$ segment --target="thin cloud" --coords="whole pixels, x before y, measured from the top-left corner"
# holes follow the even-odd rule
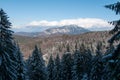
[[[81,18],[77,19],[67,19],[59,21],[49,21],[45,20],[39,21],[34,21],[28,24],[27,26],[37,26],[41,27],[42,26],[50,26],[48,27],[53,26],[59,26],[72,25],[77,25],[81,27],[87,28],[100,27],[111,27],[111,25],[106,21],[102,19],[92,18]]]

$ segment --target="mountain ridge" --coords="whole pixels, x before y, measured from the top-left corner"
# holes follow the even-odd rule
[[[29,36],[33,37],[42,36],[56,35],[62,34],[66,34],[71,35],[80,34],[88,32],[90,32],[90,30],[86,29],[76,25],[68,25],[64,26],[56,27],[49,28],[41,32],[19,32],[15,33],[16,35]]]

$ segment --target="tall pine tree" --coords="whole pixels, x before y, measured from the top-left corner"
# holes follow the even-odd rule
[[[92,58],[91,51],[90,50],[86,50],[83,54],[83,51],[82,53],[78,50],[76,50],[74,54],[74,62],[72,72],[72,80],[87,80],[88,79],[88,75],[90,72],[90,68],[91,70],[90,66],[91,58]]]
[[[17,54],[17,61],[18,59],[17,64],[17,79],[20,80],[25,80],[25,72],[26,74],[25,64],[22,53],[21,52],[19,47],[18,45]]]
[[[101,54],[99,46],[98,46],[96,51],[96,55],[92,58],[91,64],[91,68],[90,77],[89,75],[90,80],[102,80],[103,70],[103,64],[101,60],[102,58],[102,54]]]
[[[51,55],[49,59],[49,61],[47,67],[48,76],[48,80],[54,80],[54,74],[55,76],[54,71],[54,61],[52,55]]]
[[[103,75],[103,79],[110,80],[120,80],[120,67],[119,69],[120,65],[119,66],[120,62],[120,43],[118,43],[118,44],[115,50],[113,48],[113,51],[105,56],[104,57],[103,59],[106,60],[106,65],[105,66],[104,73],[107,73]],[[119,42],[120,41],[120,19],[115,21],[110,22],[110,24],[114,25],[114,29],[109,32],[113,34],[114,34],[110,40],[108,41],[110,44],[110,46],[113,45],[114,42],[117,41]],[[107,5],[104,7],[111,9],[113,11],[115,11],[116,15],[120,15],[120,2],[118,2],[113,4]]]
[[[61,80],[72,80],[72,65],[73,61],[71,55],[72,54],[68,52],[64,54],[63,54],[61,62]]]
[[[90,80],[102,80],[103,70],[103,64],[101,58],[102,60],[102,51],[101,53],[102,43],[100,42],[97,43],[96,52],[96,54],[97,55],[93,56],[91,63],[91,70],[90,77],[89,75]]]
[[[28,67],[27,73],[29,77],[29,80],[47,80],[47,74],[45,65],[44,61],[42,57],[42,55],[38,48],[37,47],[36,45],[35,48],[33,52],[31,57],[30,58],[29,60],[28,58],[27,65],[27,69]]]
[[[16,65],[17,63],[15,62],[17,62],[16,58],[16,54],[17,52],[16,47],[13,42],[14,42],[12,35],[13,31],[10,30],[11,24],[8,19],[8,18],[7,14],[2,10],[4,9],[0,9],[0,80],[16,80],[17,78],[17,74]]]
[[[84,67],[82,63],[83,63],[83,61],[82,57],[80,53],[80,51],[76,50],[74,54],[74,64],[72,68],[72,80],[81,80],[83,76],[83,69],[84,71],[83,67]]]
[[[61,78],[61,64],[60,59],[58,53],[55,60],[54,73],[54,80],[60,80]]]

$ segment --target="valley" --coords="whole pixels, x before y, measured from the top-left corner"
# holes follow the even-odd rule
[[[102,46],[102,51],[104,54],[106,50],[108,45],[109,45],[107,41],[108,41],[108,40],[111,36],[108,31],[100,31],[96,32],[89,32],[81,34],[72,35],[64,34],[54,35],[43,37],[39,36],[35,37],[23,36],[18,35],[14,35],[15,39],[19,44],[22,52],[23,53],[25,58],[29,58],[28,57],[32,52],[34,48],[35,44],[36,45],[40,48],[41,48],[42,53],[45,54],[49,54],[47,55],[54,54],[55,57],[58,52],[62,57],[62,53],[63,55],[66,51],[66,48],[69,43],[69,45],[72,53],[75,49],[75,45],[77,44],[77,45],[80,49],[81,44],[83,44],[88,48],[90,48],[93,52],[94,55],[95,53],[96,47],[98,42],[102,42],[103,43]]]

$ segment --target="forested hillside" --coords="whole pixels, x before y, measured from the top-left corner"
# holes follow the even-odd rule
[[[98,32],[90,32],[82,34],[76,35],[65,35],[53,36],[55,35],[48,37],[31,37],[21,36],[15,35],[15,37],[14,37],[19,44],[22,52],[23,52],[23,53],[25,57],[25,58],[29,58],[27,57],[32,53],[32,49],[33,50],[35,45],[37,45],[42,50],[43,54],[48,54],[48,57],[51,53],[52,54],[55,56],[58,52],[60,54],[58,55],[62,55],[65,51],[66,52],[67,47],[69,46],[70,48],[70,52],[74,53],[73,52],[75,51],[75,47],[76,45],[79,49],[82,48],[83,45],[86,49],[89,48],[91,50],[93,55],[95,54],[96,48],[96,47],[98,44],[99,42],[101,45],[101,50],[103,54],[104,54],[108,47],[109,47],[108,40],[111,36],[109,33],[109,31],[100,31]]]

